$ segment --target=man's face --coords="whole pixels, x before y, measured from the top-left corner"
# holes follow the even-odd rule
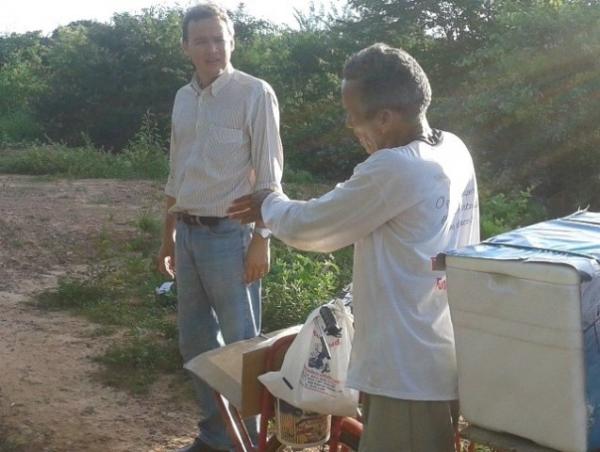
[[[342,80],[342,102],[346,112],[346,123],[347,127],[351,128],[359,141],[368,154],[371,154],[379,149],[380,133],[375,118],[367,118],[364,113],[361,102],[358,82],[349,80]]]
[[[230,61],[232,52],[234,48],[234,41],[228,30],[227,26],[223,21],[216,17],[212,17],[195,21],[191,21],[188,25],[188,40],[183,42],[183,48],[185,53],[191,60],[195,68],[202,85],[206,86],[214,81],[217,77],[223,73]]]

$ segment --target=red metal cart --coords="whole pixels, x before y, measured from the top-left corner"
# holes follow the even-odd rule
[[[247,429],[237,408],[227,402],[223,395],[215,391],[217,403],[235,447],[236,452],[274,452],[283,447],[274,434],[269,435],[269,423],[274,417],[274,398],[265,387],[261,385],[261,406],[258,445],[253,444]],[[362,433],[362,425],[358,419],[343,417],[333,417],[330,438],[328,442],[330,452],[344,452],[357,449],[359,440]],[[295,338],[295,333],[279,337],[274,343],[270,345],[265,356],[265,372],[279,369],[283,360],[285,353]]]

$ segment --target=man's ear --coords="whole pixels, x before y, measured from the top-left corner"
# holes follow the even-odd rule
[[[388,109],[384,109],[379,112],[379,122],[380,126],[387,130],[392,128],[397,129],[400,124],[404,124],[406,122],[406,118],[404,114],[398,110]]]
[[[383,125],[391,121],[391,111],[387,109],[383,109],[378,112],[378,118],[379,122]]]
[[[395,120],[394,111],[387,109],[383,109],[378,112],[377,117],[377,122],[380,128],[385,131],[395,126]]]
[[[188,42],[182,39],[180,43],[181,44],[181,48],[184,54],[189,58],[189,49]]]

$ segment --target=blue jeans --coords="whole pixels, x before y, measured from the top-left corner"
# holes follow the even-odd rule
[[[251,237],[251,227],[224,218],[215,226],[192,226],[178,221],[176,228],[176,266],[178,306],[177,318],[179,331],[179,348],[185,362],[206,351],[237,341],[254,337],[259,333],[261,318],[260,281],[248,285],[244,281],[244,264],[246,251]],[[215,402],[213,392],[202,380],[192,374],[192,381],[200,409],[199,438],[213,448],[230,449],[231,443]],[[250,435],[256,437],[256,419],[247,423]]]

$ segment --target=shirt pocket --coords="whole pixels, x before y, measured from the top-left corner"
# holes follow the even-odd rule
[[[211,174],[217,174],[225,178],[238,176],[243,169],[247,164],[250,155],[248,147],[244,139],[244,135],[242,130],[217,126],[211,124],[208,129],[208,141],[205,154],[207,158],[206,163],[210,169]]]
[[[210,125],[209,128],[209,133],[211,137],[211,141],[216,145],[223,144],[234,144],[241,145],[243,142],[243,131],[239,129],[227,128],[218,126]]]

